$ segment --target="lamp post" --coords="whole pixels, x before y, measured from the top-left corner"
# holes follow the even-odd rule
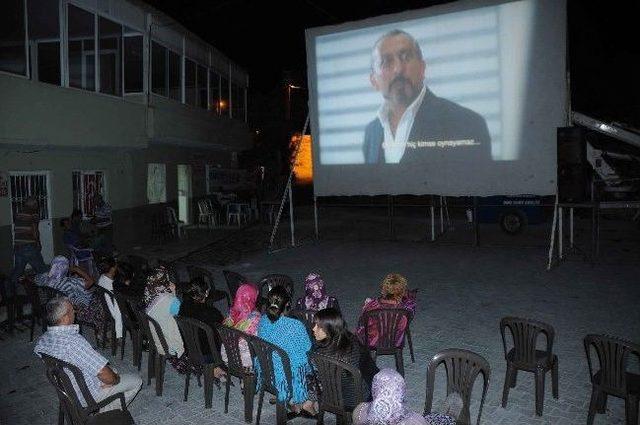
[[[291,84],[287,84],[287,118],[290,122],[291,118],[291,90],[294,89],[299,89],[302,87]]]

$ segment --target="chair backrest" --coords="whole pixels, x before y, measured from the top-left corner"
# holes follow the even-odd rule
[[[240,345],[241,341],[245,341],[247,345],[251,336],[237,329],[218,324],[216,328],[220,337],[222,345],[224,345],[227,357],[227,366],[229,373],[235,376],[241,376],[247,372],[246,368],[243,366]]]
[[[513,340],[513,361],[517,363],[533,365],[536,363],[536,346],[538,338],[541,334],[546,334],[546,349],[548,362],[551,362],[553,345],[555,333],[554,328],[550,325],[536,320],[513,317],[504,317],[500,323],[500,328],[503,344],[505,359],[509,351],[507,346],[506,329],[510,330]]]
[[[156,345],[155,340],[153,337],[154,333],[160,343],[164,355],[169,355],[170,351],[165,337],[161,327],[158,322],[147,314],[141,311],[142,315],[141,318],[143,321],[145,327],[145,331],[148,331],[147,336],[150,345],[154,346],[157,352],[159,352]]]
[[[310,358],[316,369],[321,388],[319,390],[319,402],[321,410],[328,411],[338,415],[343,415],[348,414],[348,409],[354,407],[358,404],[363,401],[361,372],[355,367],[331,357],[316,353],[311,353]],[[354,406],[345,406],[344,399],[343,389],[345,385],[349,385],[349,380],[354,387]]]
[[[474,384],[479,374],[483,374],[483,389],[476,423],[479,425],[488,386],[490,375],[490,367],[487,361],[481,356],[471,351],[460,349],[447,349],[438,353],[430,360],[427,370],[426,397],[424,415],[431,413],[433,398],[436,368],[443,363],[446,369],[447,385],[447,396],[453,392],[459,393],[463,401],[463,407],[459,417],[456,422],[458,424],[471,424],[470,409],[470,399]]]
[[[149,341],[149,345],[150,349],[155,349],[155,345],[149,322],[148,317],[144,311],[139,308],[134,298],[126,297],[126,301],[130,312],[132,312],[134,316],[137,323],[146,339]]]
[[[208,214],[207,204],[205,200],[203,199],[199,200],[198,200],[197,204],[198,206],[199,214],[204,215]]]
[[[223,274],[229,291],[229,293],[232,299],[235,298],[235,294],[240,285],[249,281],[247,278],[238,273],[231,271],[227,270],[223,270]]]
[[[213,275],[213,273],[206,269],[200,266],[188,265],[187,268],[190,280],[197,278],[201,278],[207,283],[210,290],[215,290],[215,281]]]
[[[631,342],[623,339],[607,335],[588,334],[584,339],[584,346],[587,358],[591,382],[597,385],[607,392],[622,397],[626,396],[627,388],[626,374],[630,353],[640,357],[640,345]],[[597,380],[595,377],[591,355],[591,350],[592,346],[595,350],[599,361],[599,376]]]
[[[89,414],[98,410],[95,400],[87,386],[80,369],[73,365],[43,353],[38,353],[41,357],[45,365],[47,378],[54,387],[65,412],[67,416],[71,418],[72,424],[77,425],[84,424]],[[72,376],[88,407],[83,407],[77,393],[69,374]]]
[[[385,308],[367,311],[362,314],[360,318],[360,326],[364,326],[365,330],[365,339],[364,343],[366,347],[370,347],[369,340],[369,327],[375,327],[378,337],[376,344],[376,348],[379,354],[392,351],[403,346],[404,346],[404,336],[403,332],[409,327],[412,316],[411,312],[402,308]],[[404,322],[404,329],[401,328]]]
[[[101,304],[102,304],[105,314],[108,314],[110,310],[109,309],[107,303],[107,297],[111,302],[112,304],[116,302],[115,299],[114,293],[108,290],[107,289],[96,284],[94,287],[94,292],[95,290],[94,296],[98,296]]]
[[[249,342],[252,352],[252,357],[257,357],[258,361],[256,368],[259,372],[262,388],[267,392],[277,396],[278,392],[274,368],[274,362],[279,360],[282,364],[282,368],[284,372],[287,385],[287,394],[283,397],[278,397],[288,400],[291,398],[293,389],[292,382],[292,373],[290,361],[287,353],[283,350],[275,345],[264,340],[258,337],[250,336]]]
[[[131,305],[135,305],[136,301],[132,298],[130,303],[128,301],[128,297],[118,293],[114,293],[114,296],[121,314],[124,326],[130,330],[141,330],[141,326],[134,312],[132,309]]]
[[[222,364],[216,344],[215,330],[203,322],[199,320],[192,318],[180,316],[176,316],[175,319],[181,332],[187,350],[189,361],[192,365],[199,366],[209,363],[214,363],[216,366]],[[208,349],[204,349],[200,335],[206,335],[206,340],[208,345]],[[213,358],[213,362],[207,360],[205,353],[210,353]]]
[[[266,297],[270,289],[276,286],[283,286],[287,291],[293,303],[294,288],[294,284],[292,278],[287,275],[283,274],[268,274],[259,281],[260,293],[262,297]]]

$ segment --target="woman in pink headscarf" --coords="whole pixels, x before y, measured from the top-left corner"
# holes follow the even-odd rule
[[[295,305],[295,310],[311,310],[318,311],[327,308],[333,308],[339,311],[341,311],[336,298],[327,294],[324,281],[318,273],[310,273],[305,280],[305,296],[298,299]]]
[[[256,310],[256,303],[258,296],[258,290],[253,284],[245,283],[238,288],[235,295],[234,301],[229,313],[229,316],[224,320],[223,325],[234,328],[251,335],[256,335],[258,324],[262,315]],[[252,360],[250,351],[247,342],[242,339],[239,344],[242,365],[249,368],[252,367]],[[225,347],[222,346],[221,353],[222,359],[226,364],[227,360]]]

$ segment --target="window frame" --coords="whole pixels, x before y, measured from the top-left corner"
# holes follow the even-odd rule
[[[100,193],[105,201],[108,202],[108,189],[106,171],[103,169],[93,169],[89,170],[79,169],[72,169],[72,202],[75,201],[74,182],[77,172],[80,179],[80,192],[78,198],[79,206],[74,202],[73,209],[80,209],[83,218],[90,218],[93,214],[89,215],[85,210],[86,194],[83,179],[84,176],[101,174],[102,188],[102,193]]]

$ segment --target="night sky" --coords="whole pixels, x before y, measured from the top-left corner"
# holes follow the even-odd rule
[[[358,1],[332,0],[220,0],[144,0],[164,12],[210,43],[249,72],[250,82],[249,100],[250,114],[260,115],[260,106],[275,98],[283,104],[286,82],[306,86],[306,59],[304,29],[312,27],[342,23],[380,15],[427,7],[448,2],[440,0],[362,0]],[[572,109],[597,118],[627,123],[640,129],[640,37],[636,29],[640,18],[640,1],[598,1],[568,0],[569,38],[568,36],[572,100]]]

